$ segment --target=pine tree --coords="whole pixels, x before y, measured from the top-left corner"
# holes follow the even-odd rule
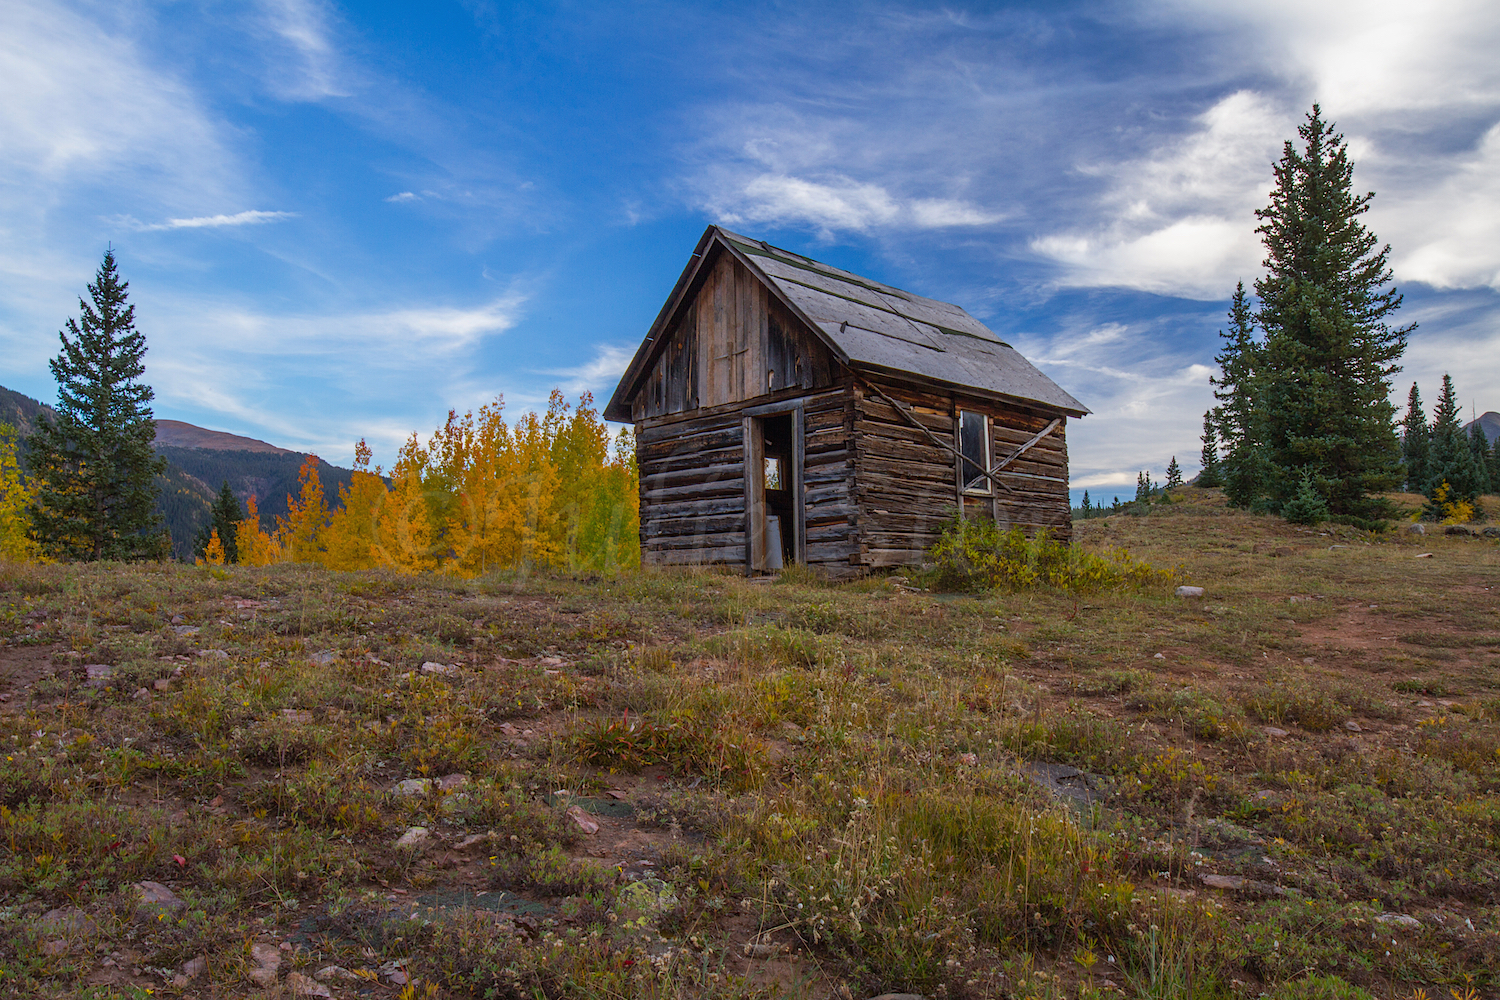
[[[1490,459],[1491,479],[1490,492],[1500,495],[1500,436],[1493,444]]]
[[[39,417],[34,434],[28,440],[28,462],[35,490],[30,512],[34,533],[49,556],[86,560],[163,558],[171,544],[154,509],[156,493],[153,477],[167,467],[151,450],[156,430],[151,407],[153,390],[142,382],[145,338],[134,326],[134,306],[126,304],[128,284],[120,280],[112,251],[107,251],[89,291],[92,301],[80,300],[80,319],[69,318],[60,336],[63,351],[49,363],[58,385],[57,418]]]
[[[1459,420],[1461,411],[1451,377],[1445,373],[1439,400],[1435,407],[1431,431],[1429,477],[1425,491],[1430,497],[1440,482],[1448,485],[1452,500],[1472,503],[1488,484],[1480,482],[1481,472],[1475,465],[1473,454],[1462,430]]]
[[[1218,437],[1211,410],[1204,413],[1202,445],[1200,456],[1202,469],[1194,484],[1203,488],[1215,488],[1223,485],[1220,464]]]
[[[1134,502],[1141,503],[1149,502],[1156,487],[1150,479],[1149,472],[1141,471],[1138,475]]]
[[[1171,489],[1183,485],[1183,480],[1180,467],[1174,455],[1172,457],[1166,470],[1166,476],[1165,489]]]
[[[1220,368],[1220,375],[1212,379],[1215,396],[1222,404],[1210,412],[1227,453],[1216,469],[1228,498],[1234,506],[1249,507],[1256,505],[1265,488],[1267,470],[1263,442],[1263,422],[1257,406],[1259,388],[1257,377],[1263,362],[1264,345],[1257,340],[1253,310],[1242,281],[1237,283],[1228,315],[1228,329],[1219,331],[1225,347],[1215,359]]]
[[[1402,442],[1405,482],[1408,491],[1425,493],[1429,486],[1430,470],[1430,433],[1418,386],[1414,381],[1409,393],[1407,414],[1402,423]]]
[[[1085,489],[1080,509],[1080,514],[1081,518],[1086,519],[1090,517],[1092,508],[1089,492]]]
[[[1265,333],[1254,378],[1253,402],[1271,472],[1266,484],[1273,503],[1291,499],[1305,471],[1334,514],[1370,517],[1385,513],[1384,505],[1369,495],[1399,483],[1399,444],[1394,431],[1395,408],[1388,400],[1390,382],[1414,325],[1393,328],[1385,321],[1400,308],[1402,297],[1390,285],[1389,251],[1360,221],[1374,195],[1352,193],[1352,165],[1346,144],[1315,106],[1298,132],[1304,144],[1299,152],[1289,140],[1274,170],[1276,182],[1269,205],[1256,213],[1262,224],[1257,228],[1267,249],[1266,275],[1254,284],[1261,305],[1254,319]]]
[[[1490,446],[1482,427],[1476,419],[1470,425],[1468,440],[1475,475],[1476,493],[1491,492],[1495,472],[1490,463]]]
[[[238,555],[236,543],[237,525],[245,516],[243,509],[230,488],[228,481],[224,480],[218,497],[212,508],[212,525],[217,534],[223,549],[225,563],[238,563]]]
[[[1299,482],[1297,491],[1283,507],[1282,513],[1287,521],[1294,524],[1313,525],[1320,523],[1328,518],[1328,511],[1325,501],[1314,486],[1310,472],[1304,472]]]

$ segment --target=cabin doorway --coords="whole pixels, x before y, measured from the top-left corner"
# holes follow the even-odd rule
[[[750,494],[750,568],[752,572],[775,572],[804,559],[804,548],[801,500],[801,410],[748,418],[747,481]]]

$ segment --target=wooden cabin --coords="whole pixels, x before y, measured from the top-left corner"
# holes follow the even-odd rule
[[[921,563],[955,510],[1068,540],[1071,530],[1065,421],[1089,411],[962,308],[908,293],[711,225],[704,235],[603,413],[609,420],[634,424],[640,473],[640,537],[645,565],[723,564],[756,574],[800,562],[842,578],[877,568]]]

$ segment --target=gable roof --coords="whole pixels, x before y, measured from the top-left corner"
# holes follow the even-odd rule
[[[956,305],[909,293],[715,226],[709,227],[603,413],[610,420],[630,421],[629,401],[651,368],[661,334],[691,300],[715,246],[733,255],[818,336],[841,363],[852,369],[896,375],[968,390],[977,394],[1039,405],[1079,417],[1090,411],[976,319]]]

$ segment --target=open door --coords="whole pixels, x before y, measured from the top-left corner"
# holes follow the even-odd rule
[[[749,523],[750,572],[775,572],[787,566],[804,560],[801,468],[800,409],[794,411],[747,418],[746,474]]]

